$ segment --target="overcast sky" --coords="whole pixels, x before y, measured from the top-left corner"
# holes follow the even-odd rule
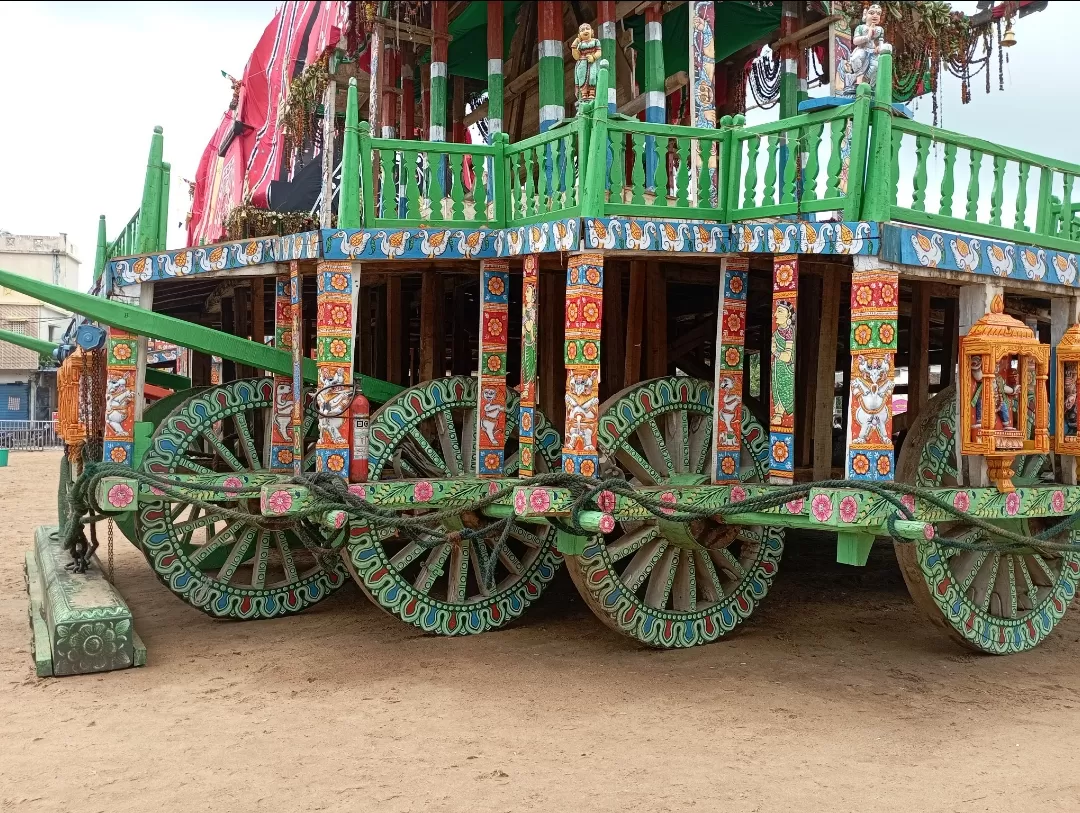
[[[223,69],[239,77],[259,35],[273,17],[275,2],[92,3],[0,3],[0,93],[4,114],[0,122],[0,230],[34,234],[67,233],[78,248],[84,290],[92,270],[98,214],[106,214],[110,240],[138,209],[151,133],[156,124],[165,128],[165,159],[172,163],[169,248],[182,246],[188,198],[183,178],[193,178],[199,158],[230,99],[230,84],[219,73]],[[1070,60],[1079,59],[1080,3],[1051,0],[1048,9],[1017,22],[1018,43],[1005,70],[1005,93],[998,92],[996,54],[991,67],[992,94],[986,96],[983,76],[976,80],[971,105],[961,106],[958,81],[946,76],[939,126],[1080,164],[1080,92]],[[915,117],[928,123],[932,121],[929,97],[919,101]],[[953,6],[970,13],[975,2],[959,2]]]

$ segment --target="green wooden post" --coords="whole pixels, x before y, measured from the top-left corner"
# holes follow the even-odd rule
[[[745,118],[741,113],[732,118],[730,127],[725,135],[725,156],[723,166],[726,177],[721,181],[725,194],[723,222],[730,222],[735,211],[740,208],[741,175],[742,161],[742,146],[743,142],[739,140],[737,131],[745,125]]]
[[[446,112],[448,79],[447,66],[448,42],[447,37],[449,0],[434,0],[431,5],[432,34],[429,101],[429,140],[433,142],[446,142]],[[432,206],[437,204],[433,199]]]
[[[136,253],[154,253],[159,238],[162,182],[163,128],[156,125],[153,134],[145,179],[140,212],[139,229],[136,241]]]
[[[360,125],[358,113],[358,93],[355,77],[352,77],[348,88],[343,149],[341,182],[339,198],[338,228],[360,228],[373,209],[373,193],[371,181],[371,150],[361,151],[361,141],[366,134],[370,138],[370,125],[366,122]],[[360,208],[361,163],[365,154],[363,187],[365,195],[363,217]],[[323,195],[331,195],[333,190],[325,189]]]
[[[495,134],[493,141],[496,153],[493,159],[494,172],[493,187],[495,198],[495,225],[499,227],[506,227],[510,219],[509,207],[510,195],[510,184],[507,163],[506,151],[509,140],[508,134],[501,132]]]
[[[609,83],[608,62],[602,59],[599,64],[597,84],[597,102],[591,108],[590,113],[592,124],[587,146],[589,159],[586,168],[582,201],[582,217],[602,217],[604,208],[605,177],[607,170],[608,119],[608,106],[599,100],[606,99]]]
[[[616,96],[616,39],[615,4],[614,0],[597,0],[597,20],[599,29],[596,33],[601,43],[601,58],[607,61],[609,66],[609,88],[606,100],[609,114],[617,113]],[[603,103],[604,99],[598,96],[599,103]]]
[[[159,221],[158,243],[155,250],[162,251],[166,251],[168,231],[170,186],[171,178],[171,164],[167,162],[162,162],[162,176]]]
[[[866,164],[871,117],[871,93],[868,85],[860,84],[857,91],[853,117],[848,176],[843,215],[843,219],[847,221],[858,220],[863,206],[864,194],[864,183],[867,171]],[[890,142],[884,142],[888,164],[891,170],[892,163]]]
[[[892,161],[891,151],[892,145],[892,53],[883,53],[879,57],[873,113],[870,117],[871,127],[869,159],[867,165],[862,211],[862,220],[883,222],[890,220],[890,201],[894,198],[893,187],[897,179],[892,177],[891,169]],[[848,195],[852,194],[852,183],[849,176]],[[851,168],[856,167],[853,152]]]
[[[107,243],[106,220],[105,215],[100,215],[99,219],[94,270],[94,283],[98,282],[101,278],[103,274],[108,260],[107,253]]]
[[[370,227],[374,222],[375,213],[373,172],[374,157],[372,149],[371,126],[370,122],[364,121],[359,124],[358,130],[359,154],[357,159],[360,163],[361,179],[361,190],[363,197],[363,207],[357,206],[361,227]]]

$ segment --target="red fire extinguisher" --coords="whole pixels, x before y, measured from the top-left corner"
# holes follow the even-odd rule
[[[369,445],[369,426],[370,406],[368,400],[358,388],[353,397],[349,411],[349,418],[351,433],[351,457],[348,479],[350,483],[364,483],[368,481],[369,469],[368,455]]]

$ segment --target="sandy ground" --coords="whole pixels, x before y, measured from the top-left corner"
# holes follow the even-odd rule
[[[38,680],[31,668],[22,563],[34,525],[54,522],[56,453],[15,453],[0,475],[4,521],[0,530],[0,810],[5,811],[469,811],[906,811],[1080,810],[1075,754],[1080,744],[1080,612],[1066,618],[1051,641],[1028,655],[997,658],[965,654],[917,614],[905,591],[891,550],[883,546],[864,570],[836,565],[825,539],[803,538],[790,544],[772,596],[743,633],[726,642],[683,652],[648,652],[609,632],[586,609],[563,577],[517,627],[480,637],[450,640],[423,636],[377,610],[351,585],[299,618],[242,624],[213,621],[166,593],[132,546],[116,547],[116,577],[150,653],[148,667],[96,676]]]

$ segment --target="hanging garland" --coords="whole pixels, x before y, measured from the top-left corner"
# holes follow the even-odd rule
[[[328,58],[324,58],[309,65],[290,83],[285,102],[281,111],[279,127],[284,139],[285,153],[290,155],[295,148],[301,150],[310,145],[311,140],[318,131],[317,116],[326,88],[329,83]]]
[[[280,212],[259,208],[247,203],[233,208],[225,218],[225,227],[228,240],[235,240],[287,235],[319,229],[319,220],[309,212]]]

